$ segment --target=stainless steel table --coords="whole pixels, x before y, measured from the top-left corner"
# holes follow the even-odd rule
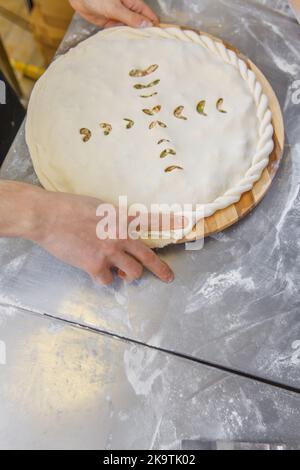
[[[0,366],[0,447],[51,448],[179,448],[183,439],[221,439],[283,441],[292,444],[299,441],[300,345],[299,191],[300,165],[298,82],[300,78],[300,43],[299,26],[290,13],[286,1],[222,0],[159,0],[150,2],[164,21],[197,27],[235,44],[261,68],[272,84],[280,100],[285,118],[287,141],[283,163],[270,191],[257,209],[239,224],[207,240],[202,251],[187,251],[182,247],[170,247],[160,254],[175,270],[177,278],[173,285],[165,286],[149,275],[129,286],[118,280],[109,288],[98,287],[83,273],[57,261],[38,247],[22,240],[0,239],[0,306],[0,340],[6,345],[7,365]],[[2,168],[1,177],[37,183],[26,147],[22,128]],[[76,16],[60,49],[61,53],[97,30]]]

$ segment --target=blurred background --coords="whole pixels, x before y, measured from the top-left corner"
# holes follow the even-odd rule
[[[68,0],[0,0],[0,165],[6,155],[13,140],[24,118],[30,95],[36,80],[40,77],[52,60],[58,47],[64,36],[73,15],[73,11]]]
[[[0,40],[7,53],[10,62],[22,92],[22,97],[25,105],[29,97],[36,78],[51,61],[67,29],[72,17],[73,11],[67,0],[0,0]],[[0,63],[6,59],[1,56]]]

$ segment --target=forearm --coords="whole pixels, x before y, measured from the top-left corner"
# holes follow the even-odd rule
[[[37,187],[22,183],[11,181],[0,181],[0,237],[19,237],[34,240],[38,239],[41,228],[41,199],[44,197],[45,191]]]

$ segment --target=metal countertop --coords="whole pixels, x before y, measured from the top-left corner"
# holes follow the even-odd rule
[[[80,328],[76,328],[59,321],[31,315],[18,309],[0,307],[1,340],[6,347],[6,362],[2,351],[0,359],[8,365],[0,365],[0,449],[157,449],[166,450],[183,448],[182,440],[243,440],[257,442],[266,442],[288,443],[289,447],[296,447],[300,429],[300,396],[229,374],[213,370],[187,360]]]
[[[220,370],[222,367],[300,389],[300,297],[299,292],[300,270],[299,183],[300,179],[299,104],[295,98],[295,85],[300,78],[300,43],[299,26],[290,14],[285,1],[203,0],[159,0],[150,2],[165,22],[184,24],[207,31],[234,44],[260,67],[274,87],[284,111],[287,139],[283,162],[270,190],[258,208],[237,225],[207,240],[202,251],[185,251],[183,247],[169,247],[160,254],[175,270],[177,278],[173,285],[166,286],[149,275],[130,286],[117,280],[111,288],[97,287],[84,273],[65,265],[27,241],[0,239],[0,301],[4,323],[0,327],[0,340],[7,342],[13,356],[7,367],[1,367],[0,406],[5,419],[0,425],[0,446],[14,445],[15,427],[29,426],[30,433],[17,433],[20,446],[51,447],[53,443],[76,447],[83,436],[85,447],[167,447],[187,438],[266,440],[297,440],[300,428],[298,395]],[[46,367],[53,360],[51,347],[56,347],[57,367],[76,383],[75,371],[89,367],[84,379],[88,385],[97,377],[91,400],[76,402],[77,393],[73,390],[75,403],[72,410],[63,401],[60,409],[55,400],[47,410],[38,411],[52,398],[43,395],[55,384],[53,369]],[[37,184],[24,138],[23,126],[1,170],[1,178],[21,180]],[[94,32],[93,28],[76,15],[59,52],[63,52]],[[110,415],[103,394],[103,380],[107,395],[113,387],[115,409],[128,415],[126,432],[118,434],[120,422]],[[53,322],[54,326],[48,351],[44,349],[45,361],[36,351]],[[32,335],[36,341],[28,342],[25,356],[12,348],[15,334],[17,344]],[[105,422],[110,431],[93,436],[95,417]],[[15,418],[17,397],[24,400],[24,421]],[[139,417],[144,423],[145,412],[151,424],[142,437],[138,427]],[[64,362],[65,348],[74,343],[75,358]],[[89,342],[96,344],[97,353],[91,361],[85,351]],[[24,366],[37,371],[32,376],[16,375]],[[111,381],[106,383],[104,373],[96,374],[101,361]],[[77,418],[79,428],[78,435],[67,431]],[[74,328],[68,321],[92,328],[89,332]],[[120,336],[124,341],[103,336],[95,330]],[[214,363],[215,370],[193,361]],[[133,350],[131,362],[124,364],[124,357]],[[63,385],[53,393],[67,396]],[[130,388],[131,372],[139,385]],[[202,381],[199,393],[193,391],[197,380]],[[187,359],[172,355],[171,351],[192,357]],[[116,391],[123,386],[131,398]],[[60,333],[60,327],[69,337],[68,343]],[[164,349],[170,352],[155,351],[148,346]],[[132,345],[127,339],[131,339],[144,344]],[[118,374],[127,377],[119,384]],[[209,386],[208,395],[200,391]],[[39,420],[48,412],[45,422]],[[16,394],[9,399],[10,389]],[[32,390],[34,399],[28,400]],[[51,322],[45,315],[53,317]]]

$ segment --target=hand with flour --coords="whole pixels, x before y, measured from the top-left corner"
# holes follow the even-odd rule
[[[19,237],[30,240],[38,244],[57,258],[88,273],[96,282],[102,285],[110,285],[113,281],[113,269],[117,270],[120,277],[126,280],[131,281],[138,279],[143,275],[144,267],[150,271],[164,282],[169,283],[173,281],[174,275],[168,265],[161,260],[153,251],[138,240],[126,239],[115,239],[101,240],[97,238],[96,229],[99,219],[96,214],[100,201],[93,198],[60,193],[48,192],[40,188],[26,184],[9,181],[0,181],[0,237]],[[179,229],[184,227],[184,222],[181,217],[177,222],[173,220],[171,228]],[[164,230],[163,224],[159,229]]]
[[[143,0],[70,0],[72,7],[86,20],[103,28],[106,28],[119,25],[121,24],[137,28],[150,27],[159,23],[159,20],[155,13],[147,6]]]

